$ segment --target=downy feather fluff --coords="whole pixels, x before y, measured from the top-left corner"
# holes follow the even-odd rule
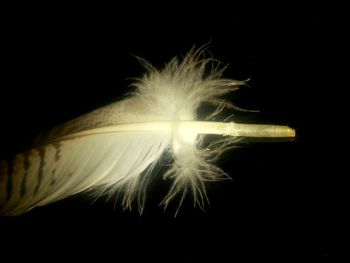
[[[226,137],[202,149],[201,144],[203,137],[196,132],[183,133],[177,126],[180,121],[197,121],[197,110],[204,103],[210,103],[215,106],[208,116],[209,119],[216,115],[225,107],[234,107],[221,97],[234,90],[245,82],[221,78],[223,71],[214,60],[203,56],[203,49],[193,49],[181,59],[174,58],[160,71],[147,62],[140,59],[147,72],[133,84],[137,89],[122,101],[116,102],[68,122],[38,136],[33,147],[16,155],[12,159],[0,161],[0,215],[20,215],[35,207],[43,206],[80,192],[89,191],[95,198],[106,194],[109,198],[118,192],[123,208],[131,208],[133,203],[137,203],[139,211],[143,211],[147,187],[149,186],[152,170],[164,153],[170,154],[173,159],[172,165],[163,177],[172,180],[172,186],[162,202],[166,207],[175,196],[179,195],[180,206],[186,195],[192,195],[193,203],[202,207],[207,200],[205,184],[209,181],[220,180],[228,176],[214,164],[215,159],[236,140],[236,137]],[[155,122],[156,121],[171,121],[174,125],[168,132],[156,131],[148,132],[138,131],[116,132],[91,132],[97,129],[123,124]]]

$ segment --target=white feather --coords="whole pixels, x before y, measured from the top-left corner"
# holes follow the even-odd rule
[[[139,212],[143,210],[147,188],[153,167],[165,152],[169,152],[173,157],[173,164],[163,177],[173,180],[172,187],[163,201],[165,207],[178,194],[180,194],[180,206],[186,194],[192,194],[194,203],[202,207],[207,199],[205,183],[226,178],[226,174],[214,164],[214,160],[230,145],[235,141],[237,137],[230,137],[216,142],[205,148],[201,148],[202,133],[210,133],[228,135],[248,135],[252,128],[247,129],[248,125],[241,128],[241,133],[237,133],[238,125],[231,123],[231,126],[211,123],[199,123],[190,122],[197,120],[197,110],[204,102],[216,105],[209,116],[214,117],[225,107],[234,107],[230,103],[222,99],[222,96],[244,84],[244,82],[221,78],[223,69],[219,69],[212,59],[202,58],[202,49],[196,50],[192,49],[182,60],[174,58],[161,70],[157,70],[147,62],[141,60],[147,70],[146,74],[134,84],[136,90],[132,95],[121,101],[96,110],[84,116],[77,118],[40,135],[35,142],[35,146],[25,152],[17,154],[12,160],[0,162],[0,214],[5,215],[18,215],[24,213],[37,206],[43,206],[74,194],[89,190],[94,196],[122,194],[122,204],[124,208],[131,208],[134,201],[138,202]],[[294,136],[294,131],[287,127],[269,128],[261,133],[270,136]],[[254,130],[252,136],[256,136],[263,129],[259,126],[258,132]]]

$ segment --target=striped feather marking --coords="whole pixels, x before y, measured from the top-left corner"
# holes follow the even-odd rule
[[[25,173],[23,177],[22,183],[21,186],[21,197],[22,199],[26,192],[26,182],[28,171],[29,166],[30,168],[29,156],[27,151],[25,154],[24,152],[24,157],[23,166]]]

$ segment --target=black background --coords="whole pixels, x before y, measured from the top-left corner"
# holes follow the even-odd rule
[[[215,58],[229,65],[224,77],[239,79],[251,78],[250,88],[244,88],[228,97],[238,106],[250,109],[260,109],[259,113],[236,113],[236,121],[289,125],[297,130],[297,139],[291,142],[248,142],[226,154],[219,165],[234,179],[208,185],[210,203],[204,212],[192,207],[190,199],[186,201],[178,216],[174,218],[175,205],[164,211],[158,204],[170,184],[160,178],[153,183],[144,213],[141,217],[137,211],[124,211],[117,205],[100,200],[93,204],[81,194],[42,208],[36,209],[22,217],[0,219],[1,239],[4,243],[0,249],[13,257],[28,256],[45,259],[44,251],[54,258],[71,257],[102,260],[112,257],[113,261],[122,261],[121,258],[161,259],[167,261],[175,258],[180,262],[199,259],[211,259],[220,262],[239,257],[323,257],[333,255],[332,245],[336,232],[334,224],[336,216],[334,180],[339,171],[329,163],[334,158],[331,143],[320,129],[320,124],[332,118],[327,108],[337,107],[328,92],[330,87],[326,83],[328,60],[331,55],[327,41],[332,30],[327,10],[314,7],[309,9],[284,7],[244,8],[229,4],[202,4],[195,6],[166,3],[145,7],[136,4],[128,6],[31,7],[30,11],[24,7],[12,9],[3,24],[1,110],[1,151],[2,157],[27,145],[38,132],[119,99],[130,90],[131,78],[141,76],[144,70],[132,55],[143,57],[160,68],[173,56],[184,54],[194,45],[199,46],[210,42],[209,49]]]

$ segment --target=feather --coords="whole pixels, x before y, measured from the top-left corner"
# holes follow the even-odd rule
[[[121,101],[113,103],[70,121],[38,136],[31,148],[15,155],[12,159],[0,161],[0,215],[20,215],[34,208],[46,205],[80,192],[87,191],[94,197],[106,196],[111,197],[118,193],[122,196],[121,201],[123,207],[130,209],[135,201],[141,214],[144,207],[147,188],[150,182],[152,171],[163,154],[168,153],[173,157],[173,164],[163,176],[172,180],[172,186],[162,202],[166,207],[175,196],[180,196],[179,208],[187,194],[191,194],[195,205],[203,207],[207,200],[205,184],[209,181],[225,179],[229,176],[215,165],[215,160],[241,136],[266,137],[295,137],[294,129],[284,126],[243,124],[228,122],[199,121],[197,117],[198,108],[205,103],[214,105],[213,111],[208,115],[210,119],[217,115],[225,108],[235,107],[222,97],[246,82],[222,78],[223,69],[212,59],[203,57],[203,49],[193,49],[182,59],[174,58],[160,71],[147,62],[140,59],[148,72],[134,84],[136,91]],[[203,147],[203,138],[207,134],[222,135],[207,147]]]

